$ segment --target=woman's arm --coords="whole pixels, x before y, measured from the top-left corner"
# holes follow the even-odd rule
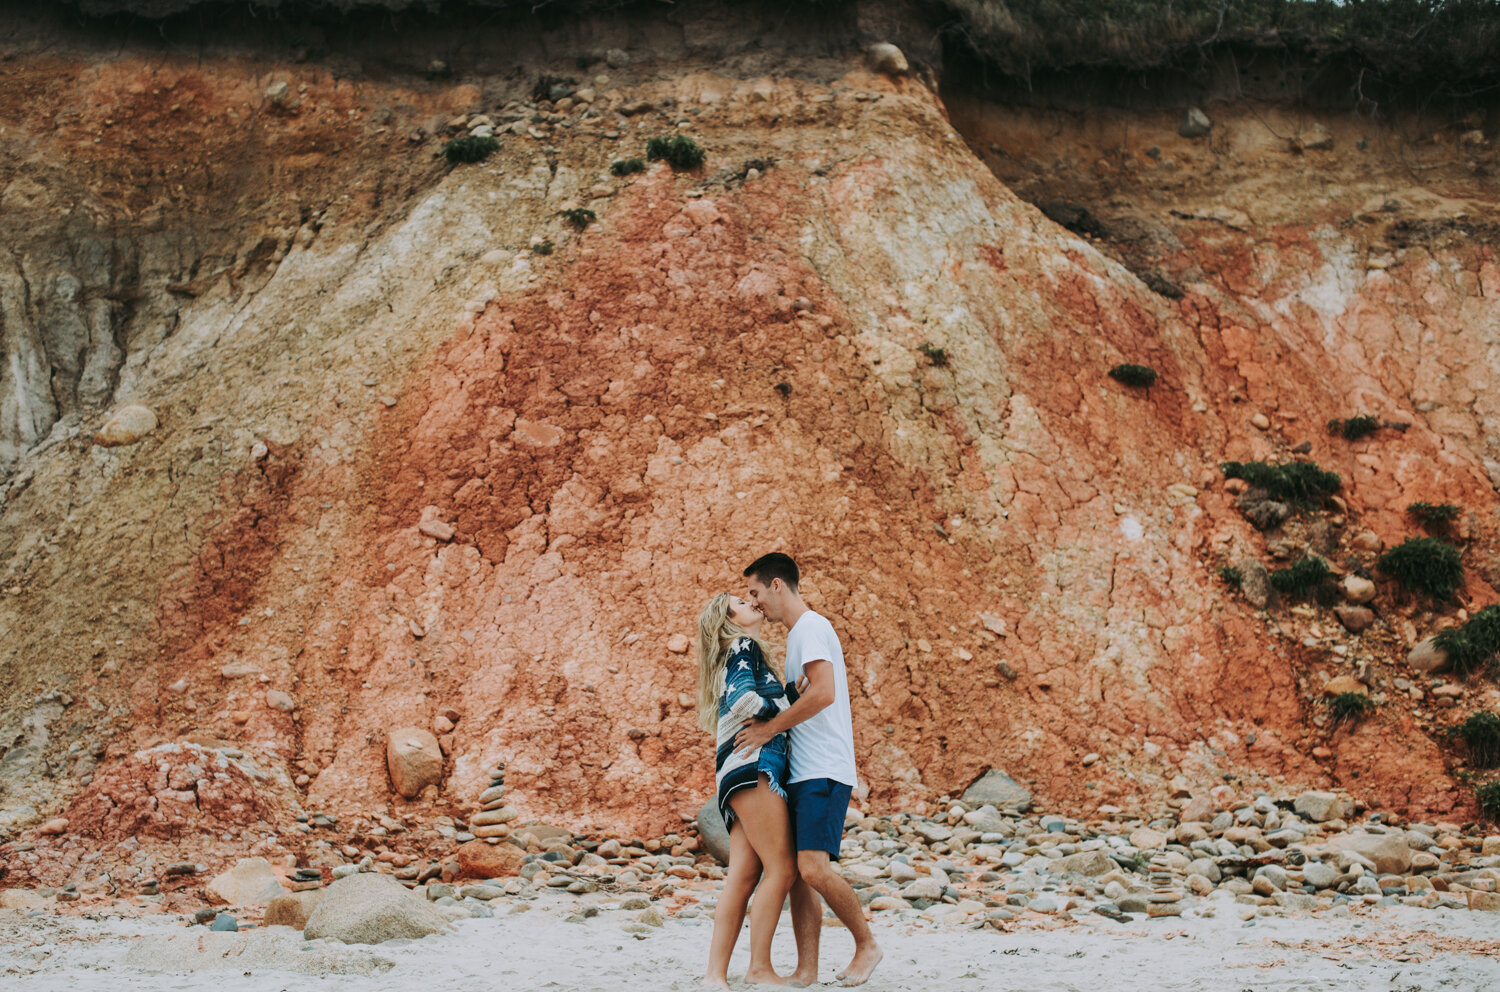
[[[726,666],[725,685],[720,721],[727,717],[741,722],[756,719],[769,719],[779,712],[773,700],[762,697],[758,691],[756,673],[761,664],[758,655],[758,649],[753,642],[742,642],[731,654]]]

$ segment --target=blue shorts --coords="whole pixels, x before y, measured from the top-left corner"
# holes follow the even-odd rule
[[[828,852],[832,861],[838,861],[846,814],[852,792],[852,786],[828,778],[819,778],[788,784],[789,807],[797,850],[822,850]]]

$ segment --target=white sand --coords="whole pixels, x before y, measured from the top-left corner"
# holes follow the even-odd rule
[[[1069,924],[1039,924],[1004,933],[988,930],[953,931],[878,920],[874,927],[887,955],[869,988],[918,992],[1165,990],[1272,992],[1276,990],[1500,990],[1500,914],[1394,908],[1346,919],[1166,919],[1119,925],[1095,916]],[[688,990],[697,987],[712,923],[707,918],[673,919],[640,940],[621,929],[637,913],[607,912],[581,923],[563,922],[564,906],[556,904],[457,923],[451,933],[414,942],[394,941],[370,948],[336,948],[325,958],[316,945],[306,945],[310,974],[265,967],[217,953],[199,956],[199,973],[150,971],[125,964],[129,948],[175,935],[195,940],[207,934],[203,927],[189,929],[169,918],[91,921],[0,913],[0,988],[17,992],[77,992],[214,988],[215,992],[278,992],[290,988],[357,992],[465,990]],[[846,930],[826,928],[821,977],[830,981],[853,947]],[[349,960],[353,950],[364,972],[384,958],[395,965],[373,974],[328,972]],[[790,971],[793,947],[789,931],[777,934],[777,967]],[[747,952],[742,941],[730,971],[732,981],[743,973]],[[274,931],[260,931],[252,940],[266,940]]]

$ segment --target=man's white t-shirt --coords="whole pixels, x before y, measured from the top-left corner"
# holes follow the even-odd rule
[[[835,700],[820,712],[790,729],[790,783],[826,777],[855,788],[857,782],[849,692],[842,650],[834,628],[826,618],[810,610],[800,617],[788,634],[786,673],[788,680],[795,683],[802,678],[805,664],[825,660],[832,664],[835,688]]]

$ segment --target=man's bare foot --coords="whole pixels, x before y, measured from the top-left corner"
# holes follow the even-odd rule
[[[883,958],[883,953],[878,946],[873,943],[867,947],[857,950],[855,956],[841,974],[840,985],[844,987],[853,987],[865,983]]]
[[[719,977],[704,977],[700,983],[700,988],[711,989],[723,989],[727,990],[731,988],[726,979]]]
[[[805,988],[817,985],[818,981],[817,975],[815,970],[805,973],[799,970],[794,972],[786,978],[786,985],[793,988]]]
[[[748,985],[765,985],[782,986],[787,984],[787,980],[772,970],[747,970],[743,980]]]

